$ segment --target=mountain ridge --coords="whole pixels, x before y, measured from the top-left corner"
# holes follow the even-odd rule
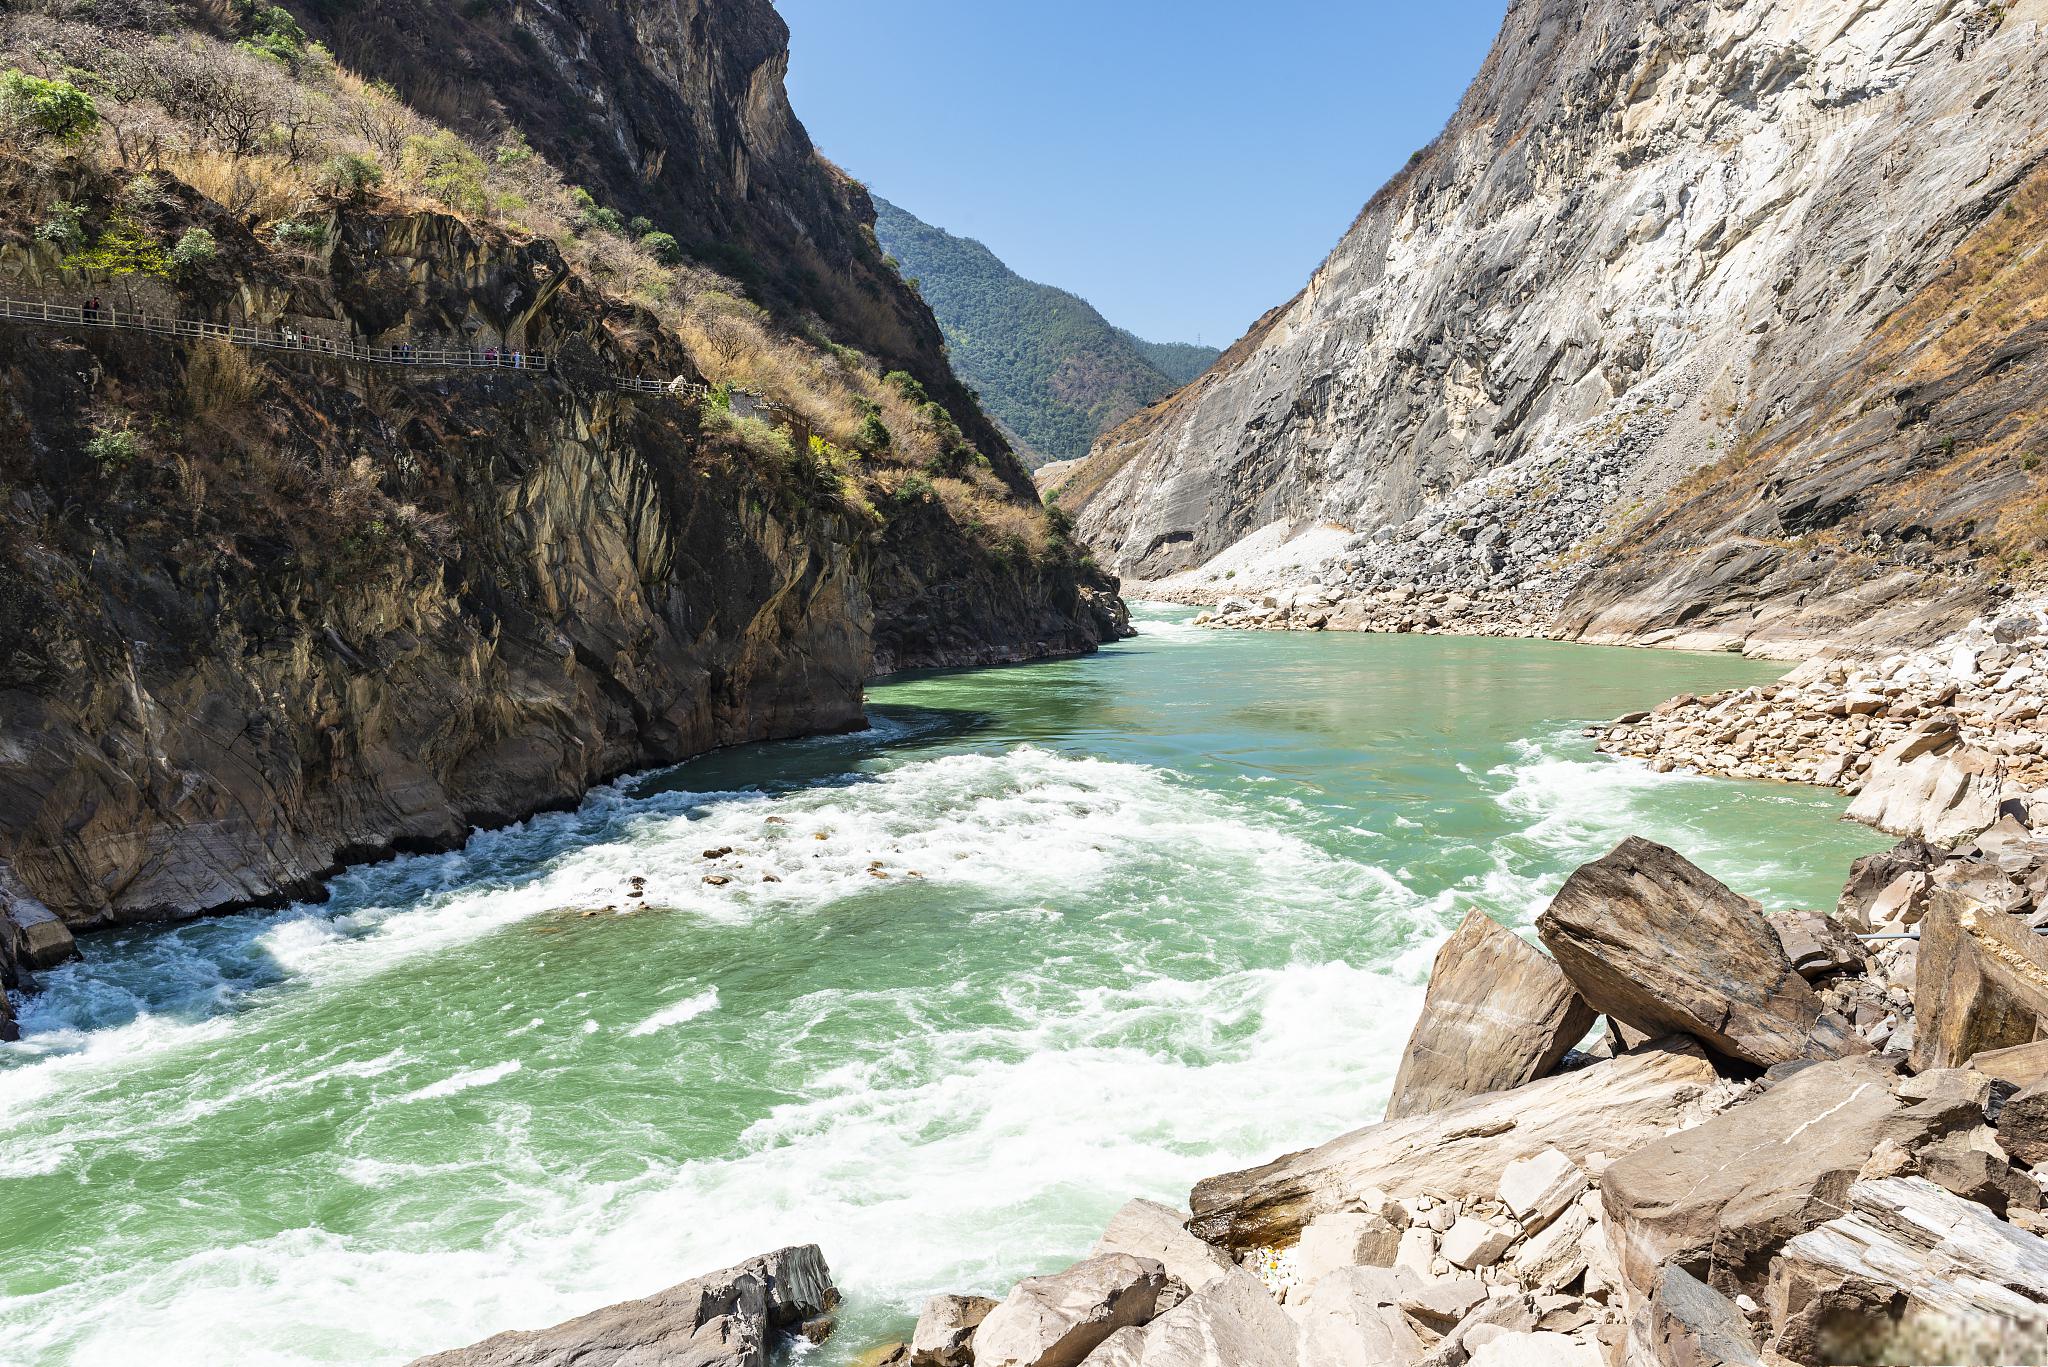
[[[1800,653],[1814,646],[1926,642],[1976,615],[2044,547],[2028,521],[2047,375],[2036,336],[2039,203],[2025,190],[2048,145],[2048,103],[2037,59],[2048,5],[1885,0],[1851,14],[1805,0],[1721,9],[1611,0],[1589,7],[1521,0],[1445,131],[1376,193],[1301,294],[1266,317],[1197,382],[1103,438],[1062,487],[1083,538],[1122,574],[1206,602],[1245,588],[1324,587],[1342,601],[1416,591],[1525,632]],[[1944,352],[1948,322],[1975,309],[1982,357]],[[1300,563],[1258,549],[1314,529],[1329,544]],[[1922,373],[1903,403],[1883,379],[1879,356]],[[2004,287],[1941,300],[1942,281],[1996,275]],[[1928,309],[1913,337],[1884,340],[1889,322]]]
[[[1218,353],[1192,344],[1148,342],[1108,322],[1089,302],[1072,292],[1021,277],[980,241],[950,234],[877,197],[877,239],[918,287],[946,336],[950,358],[1005,428],[1029,448],[1037,464],[1080,457],[1099,435],[1197,376]]]

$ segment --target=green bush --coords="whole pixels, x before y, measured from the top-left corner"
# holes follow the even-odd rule
[[[311,249],[324,245],[327,240],[328,231],[325,222],[313,220],[290,219],[274,224],[271,230],[272,239],[279,245]]]
[[[586,190],[581,187],[570,187],[569,194],[576,213],[576,225],[581,232],[598,230],[620,234],[624,229],[624,220],[616,210],[602,205]]]
[[[856,434],[856,445],[864,452],[874,454],[889,450],[893,443],[892,435],[881,417],[879,407],[870,402],[860,401],[863,417]]]
[[[171,262],[181,272],[192,271],[212,262],[217,255],[217,244],[212,234],[205,228],[192,228],[183,233],[171,251]]]
[[[921,473],[911,473],[895,490],[891,496],[896,503],[903,505],[931,502],[937,494],[931,480]]]
[[[654,232],[654,226],[651,220],[643,216],[635,216],[627,223],[627,230],[631,236],[643,240]]]
[[[501,168],[515,166],[531,161],[536,154],[521,130],[514,129],[506,134],[494,151],[494,159]]]
[[[485,168],[483,159],[451,132],[444,131],[429,135],[414,136],[405,142],[401,156],[401,173],[423,192],[458,212],[480,215],[488,210],[488,201],[484,186]]]
[[[77,145],[98,128],[99,115],[91,96],[64,80],[43,80],[16,69],[0,74],[0,120],[26,136]]]
[[[324,163],[320,175],[321,187],[335,197],[352,202],[360,201],[371,191],[383,183],[384,176],[381,167],[373,160],[357,154],[335,155]]]
[[[51,206],[50,216],[36,230],[37,238],[68,250],[75,250],[85,245],[84,212],[83,207],[73,203],[60,201]]]
[[[137,274],[165,278],[172,274],[173,264],[170,256],[152,234],[123,211],[117,211],[94,244],[69,252],[62,263],[65,268],[96,276],[113,277]]]
[[[685,256],[678,241],[673,235],[662,231],[651,231],[640,237],[640,244],[663,265],[673,266],[681,263]]]
[[[103,475],[114,476],[132,465],[138,453],[138,444],[132,432],[124,428],[97,433],[86,443],[86,454],[99,468]]]
[[[236,7],[239,22],[250,34],[236,46],[255,55],[276,61],[296,72],[304,60],[307,52],[307,35],[290,13],[280,7],[258,3],[254,0],[240,0]]]

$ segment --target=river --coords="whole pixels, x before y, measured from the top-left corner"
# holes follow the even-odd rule
[[[1181,1201],[1194,1179],[1326,1138],[1378,1115],[1436,943],[1471,905],[1526,926],[1570,870],[1634,832],[1671,844],[1768,906],[1832,906],[1851,858],[1887,842],[1842,820],[1839,794],[1648,772],[1596,756],[1578,726],[1676,694],[1761,681],[1774,670],[1736,658],[1478,639],[1209,633],[1184,624],[1186,609],[1145,609],[1140,637],[1085,660],[896,680],[872,689],[868,732],[730,751],[596,792],[580,809],[475,837],[464,850],[353,870],[325,904],[96,937],[26,1005],[23,1043],[0,1048],[0,1361],[45,1364],[388,1363],[638,1295],[788,1242],[820,1242],[849,1301],[821,1367],[896,1332],[932,1290],[993,1291],[1079,1255],[1128,1196]]]

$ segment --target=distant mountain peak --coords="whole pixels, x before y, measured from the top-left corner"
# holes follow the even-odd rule
[[[979,391],[986,407],[1016,441],[1020,456],[1032,465],[1084,456],[1097,436],[1194,379],[1221,354],[1214,349],[1185,343],[1147,341],[1109,323],[1090,303],[1070,292],[1022,278],[979,241],[950,234],[876,196],[877,237],[907,278],[914,280],[941,325],[956,372]]]

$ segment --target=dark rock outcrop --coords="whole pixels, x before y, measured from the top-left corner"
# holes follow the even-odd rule
[[[839,1299],[823,1257],[815,1244],[787,1248],[680,1284],[645,1299],[613,1305],[543,1330],[505,1332],[473,1345],[417,1359],[410,1367],[601,1367],[605,1364],[661,1364],[665,1367],[768,1367],[775,1343],[806,1328],[820,1334]]]
[[[613,391],[610,373],[694,374],[688,354],[650,318],[597,292],[544,240],[518,242],[436,212],[337,210],[316,273],[277,260],[240,225],[186,191],[163,211],[210,223],[236,279],[199,279],[173,307],[314,319],[359,336],[458,334],[474,325],[558,359],[552,375],[380,370],[275,352],[242,363],[148,335],[0,332],[0,681],[0,867],[72,927],[180,917],[318,893],[324,875],[363,858],[457,845],[473,830],[574,803],[595,784],[722,746],[859,726],[864,683],[880,668],[979,664],[1085,652],[1124,629],[1112,585],[1070,556],[1003,554],[931,509],[889,519],[703,426],[692,404]],[[69,191],[20,163],[0,159],[18,216],[0,223],[0,275],[66,287],[57,256],[28,231],[42,197],[112,193],[81,166]],[[102,466],[86,452],[102,429],[156,433],[134,460]],[[254,399],[216,404],[207,366],[246,365]],[[1008,497],[1020,516],[1040,515],[1020,472]]]

